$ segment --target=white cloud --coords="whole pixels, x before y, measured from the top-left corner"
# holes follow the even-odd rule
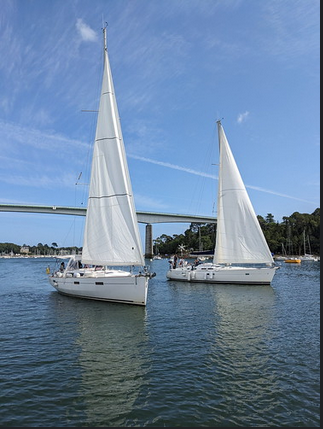
[[[89,27],[82,19],[78,19],[76,25],[78,31],[83,41],[88,41],[93,42],[97,40],[97,36],[96,32]]]
[[[249,112],[247,111],[243,113],[241,113],[239,114],[237,120],[238,123],[242,123],[242,122],[246,121],[249,115]]]

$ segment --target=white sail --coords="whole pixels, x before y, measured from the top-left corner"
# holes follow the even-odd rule
[[[144,265],[143,254],[136,213],[122,135],[109,60],[105,42],[104,57],[104,66],[102,87],[97,124],[91,174],[82,256],[82,262],[88,264],[117,266],[134,265]]]
[[[218,190],[217,224],[216,245],[213,260],[215,264],[233,264],[262,263],[273,264],[273,259],[271,253],[266,241],[246,190],[220,121],[218,121],[218,127],[220,158],[219,183]]]

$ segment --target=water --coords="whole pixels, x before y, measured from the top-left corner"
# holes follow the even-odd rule
[[[148,262],[157,275],[150,281],[147,306],[141,307],[91,301],[61,296],[49,285],[45,271],[47,264],[54,265],[54,260],[38,259],[0,259],[0,426],[13,427],[202,427],[270,427],[320,427],[320,265],[316,262],[303,262],[299,265],[282,264],[271,286],[247,286],[192,284],[166,281],[165,275],[168,267],[167,259]]]

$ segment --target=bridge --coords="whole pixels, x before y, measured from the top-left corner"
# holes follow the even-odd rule
[[[157,223],[216,223],[216,217],[211,217],[190,215],[158,213],[137,211],[137,218],[139,223],[146,224],[145,245],[145,257],[149,258],[153,256],[152,224]],[[5,212],[21,212],[36,213],[55,214],[79,216],[85,216],[87,208],[76,207],[54,206],[31,205],[11,204],[0,204],[0,211]]]

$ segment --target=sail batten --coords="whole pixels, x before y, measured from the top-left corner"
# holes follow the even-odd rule
[[[112,137],[107,137],[101,138],[96,140],[97,142],[105,140],[113,140],[117,139],[122,140],[115,136]]]
[[[93,199],[97,198],[100,199],[116,197],[122,197],[129,196],[130,198],[130,195],[125,193],[123,194],[119,194],[107,195],[97,196],[93,196],[89,197],[89,199]]]

